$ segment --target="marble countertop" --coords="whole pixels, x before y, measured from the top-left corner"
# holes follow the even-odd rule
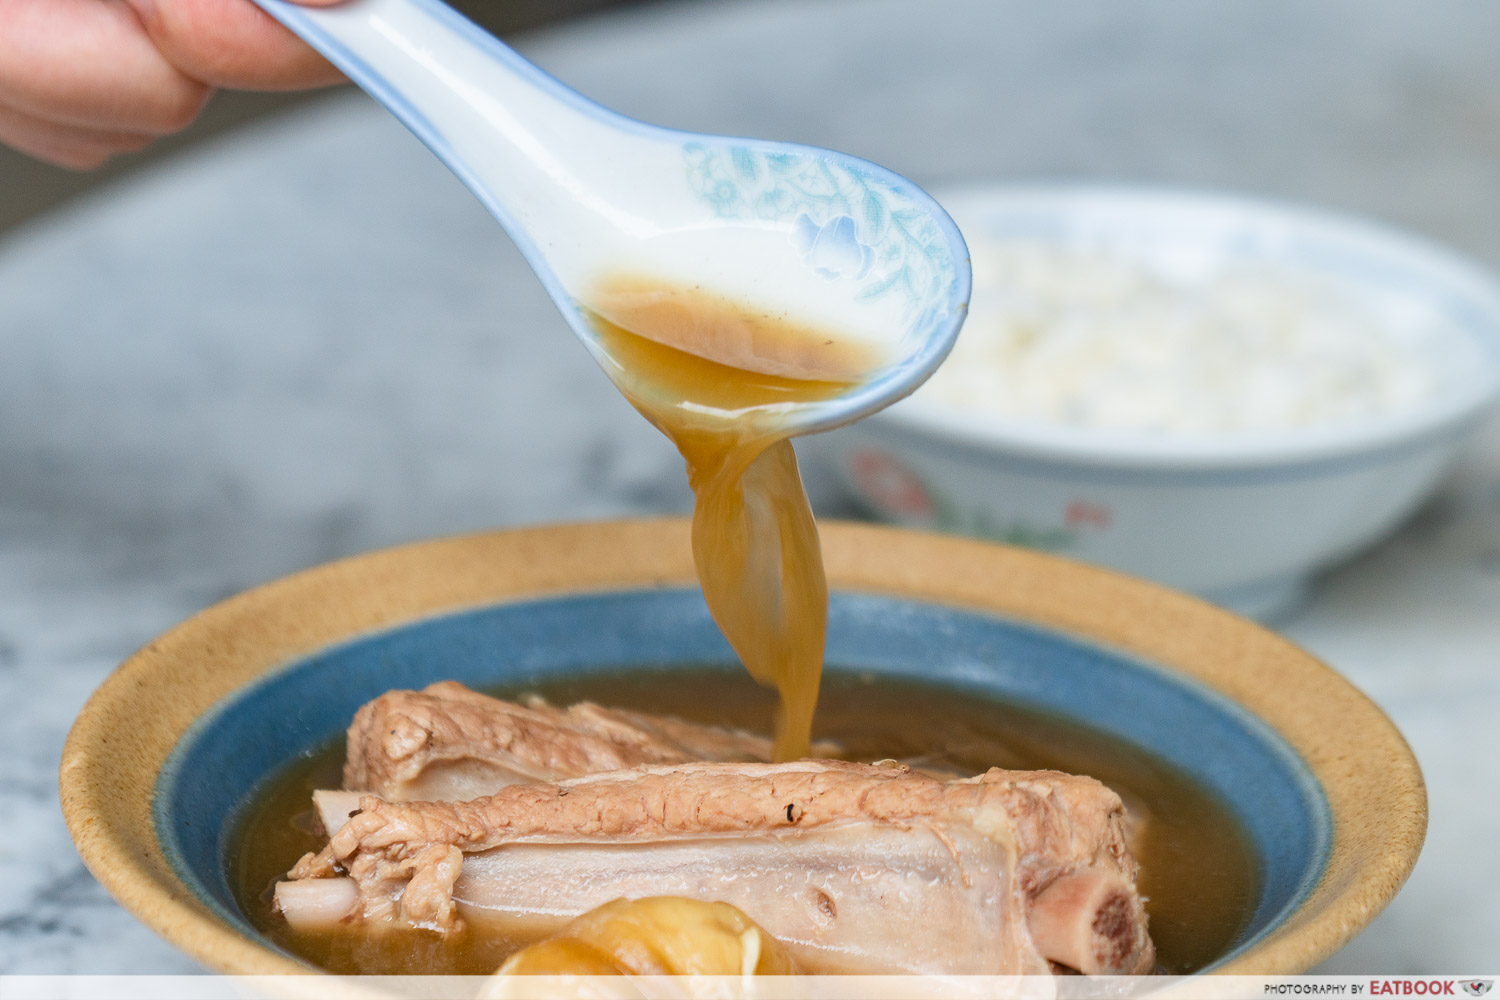
[[[416,141],[360,95],[344,94],[236,135],[10,234],[0,245],[0,692],[10,764],[1,778],[0,973],[184,973],[197,967],[114,905],[78,862],[57,809],[56,766],[68,725],[91,691],[128,652],[190,613],[257,582],[337,556],[422,536],[542,521],[688,510],[678,457],[621,401],[567,331],[502,231]],[[1084,177],[1180,183],[1327,203],[1416,228],[1500,268],[1500,7],[1467,1],[1241,0],[1217,4],[1114,0],[1051,5],[981,0],[826,2],[704,2],[596,18],[527,38],[522,51],[584,92],[645,119],[698,130],[779,136],[853,151],[929,184],[971,179]],[[1470,972],[1500,966],[1500,725],[1500,422],[1488,424],[1434,502],[1392,539],[1328,576],[1284,631],[1340,669],[1396,719],[1430,780],[1432,818],[1426,850],[1406,889],[1375,923],[1321,972]],[[850,512],[830,480],[812,469],[810,489],[822,514]]]

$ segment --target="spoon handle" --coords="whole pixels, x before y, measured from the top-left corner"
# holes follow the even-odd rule
[[[602,135],[618,132],[621,125],[645,128],[584,98],[535,67],[497,39],[438,0],[354,0],[331,7],[312,8],[281,0],[254,0],[261,7],[312,46],[402,121],[463,181],[527,252],[546,251],[558,232],[577,231],[571,225],[606,201],[573,171],[578,158],[596,157]]]

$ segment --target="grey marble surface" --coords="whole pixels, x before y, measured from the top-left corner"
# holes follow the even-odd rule
[[[542,521],[688,509],[677,457],[614,393],[564,327],[498,227],[415,141],[364,99],[349,94],[234,137],[11,234],[0,246],[0,701],[10,765],[0,777],[0,973],[189,972],[196,966],[116,907],[79,864],[57,811],[56,765],[68,724],[88,695],[119,660],[160,630],[217,599],[282,573],[362,549],[435,534]],[[682,127],[797,139],[859,152],[926,183],[985,178],[1086,177],[1182,183],[1322,202],[1410,225],[1500,267],[1500,8],[1483,0],[1192,3],[1180,0],[784,2],[655,6],[530,37],[523,51],[583,91],[634,115]],[[1286,630],[1365,689],[1406,732],[1429,778],[1433,819],[1425,854],[1399,899],[1323,972],[1471,972],[1500,969],[1500,627],[1500,423],[1490,423],[1435,501],[1393,539],[1329,576]],[[831,484],[813,469],[811,491],[824,514],[847,510]]]

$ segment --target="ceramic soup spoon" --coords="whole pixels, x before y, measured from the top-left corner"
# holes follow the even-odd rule
[[[563,86],[438,0],[354,0],[331,7],[307,8],[283,0],[257,0],[258,4],[318,50],[405,123],[469,187],[512,236],[575,331],[597,356],[599,349],[587,312],[591,291],[602,277],[627,271],[673,287],[692,288],[865,346],[876,367],[849,390],[798,413],[801,432],[826,429],[862,417],[905,395],[922,382],[946,355],[966,314],[970,285],[969,255],[957,228],[940,206],[911,182],[875,164],[823,149],[786,143],[695,134],[648,125],[614,113]]]

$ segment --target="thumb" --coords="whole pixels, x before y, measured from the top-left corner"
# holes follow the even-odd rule
[[[155,46],[169,62],[184,74],[215,87],[256,90],[291,90],[327,85],[344,79],[336,69],[250,0],[126,0],[141,22]],[[304,0],[309,6],[327,6],[338,0]]]

